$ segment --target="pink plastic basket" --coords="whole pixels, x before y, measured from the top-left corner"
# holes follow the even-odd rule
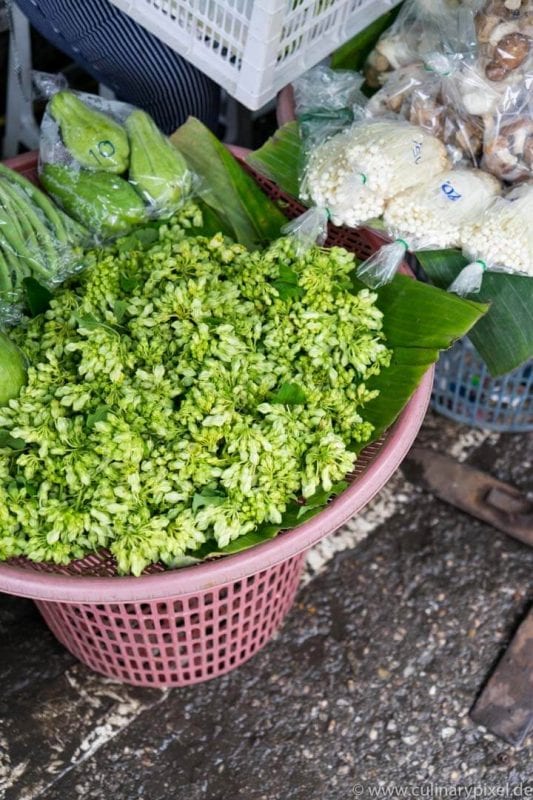
[[[204,681],[230,671],[246,661],[268,642],[292,606],[304,563],[305,552],[325,536],[336,530],[363,508],[389,479],[408,451],[422,423],[429,402],[433,377],[431,369],[393,427],[378,441],[367,447],[359,457],[348,488],[316,517],[273,540],[242,553],[179,570],[167,571],[157,565],[139,578],[116,576],[114,561],[105,553],[88,557],[64,567],[19,559],[0,565],[0,591],[34,599],[44,619],[62,644],[90,668],[114,679],[140,686],[183,686]],[[344,245],[361,257],[367,257],[383,243],[379,236],[367,230],[350,231],[331,227],[328,243]],[[256,175],[257,181],[271,197],[285,199],[287,215],[293,217],[302,210],[298,203],[282,194],[272,183]],[[30,155],[7,163],[35,180],[35,156]],[[234,148],[235,155],[242,159],[245,152]]]
[[[282,89],[277,96],[276,109],[276,114],[277,122],[280,127],[287,123],[296,120],[295,111],[294,91],[291,83]]]

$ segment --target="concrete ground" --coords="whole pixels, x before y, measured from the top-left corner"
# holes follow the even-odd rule
[[[458,797],[467,787],[479,797],[533,797],[533,739],[515,750],[468,719],[468,712],[486,678],[532,601],[533,551],[417,489],[398,473],[365,513],[310,553],[306,578],[293,609],[275,640],[238,671],[194,688],[166,691],[137,689],[113,683],[88,671],[54,640],[31,603],[0,594],[0,798],[7,800],[72,800],[76,797],[121,800],[338,800],[355,796],[370,798],[381,783],[417,797]],[[499,435],[470,430],[429,414],[418,441],[466,460],[527,491],[533,491],[533,436]]]

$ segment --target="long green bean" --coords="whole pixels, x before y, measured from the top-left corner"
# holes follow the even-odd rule
[[[34,231],[25,212],[25,204],[18,201],[18,198],[13,198],[10,191],[6,187],[7,183],[0,178],[0,207],[3,207],[5,213],[9,216],[22,239],[27,242],[31,243],[35,238],[35,244],[37,247],[37,242]]]
[[[92,238],[92,234],[88,229],[61,210],[59,210],[63,220],[71,244],[78,244],[82,243],[86,244],[90,242]]]
[[[7,195],[23,229],[28,251],[37,257],[42,253],[45,258],[51,272],[57,271],[59,265],[58,246],[57,240],[54,239],[55,233],[51,231],[39,216],[30,199],[17,191],[17,187],[12,185],[8,187],[0,177],[0,203],[5,195]]]
[[[0,224],[5,225],[9,225],[13,228],[17,235],[23,239],[24,236],[18,213],[14,210],[9,197],[5,197],[0,191],[0,215],[2,215],[2,221]]]
[[[37,206],[42,210],[55,232],[57,239],[64,244],[68,243],[68,236],[62,219],[52,201],[36,186],[23,176],[0,164],[0,174],[13,183],[21,187],[34,203]]]
[[[0,297],[4,300],[10,300],[10,294],[13,290],[13,286],[9,267],[1,249],[0,252]]]
[[[31,274],[30,269],[21,258],[16,255],[4,239],[0,235],[0,252],[3,256],[9,274],[11,285],[11,290],[14,294],[21,288],[23,279]]]
[[[7,218],[4,218],[0,212],[0,242],[9,261],[15,260],[15,269],[17,259],[25,264],[34,273],[48,279],[54,274],[37,258],[29,251],[24,241],[20,238]]]

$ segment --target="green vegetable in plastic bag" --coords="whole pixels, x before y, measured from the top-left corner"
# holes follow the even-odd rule
[[[170,212],[179,207],[191,190],[191,176],[185,160],[179,151],[159,129],[149,115],[142,111],[136,110],[128,116],[125,124],[130,138],[131,156],[129,178],[141,196],[156,210]]]
[[[67,213],[83,225],[104,238],[128,232],[133,227],[146,219],[146,210],[143,202],[133,187],[119,176],[104,172],[79,171],[62,165],[45,164],[40,175],[41,182],[47,190],[62,206]]]
[[[75,160],[82,166],[88,169],[105,171],[118,174],[125,172],[129,164],[129,144],[126,132],[120,124],[105,114],[89,107],[74,94],[68,91],[61,91],[54,95],[49,105],[50,113],[59,125],[63,142]]]

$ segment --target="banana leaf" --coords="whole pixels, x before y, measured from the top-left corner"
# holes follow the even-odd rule
[[[348,487],[348,483],[343,481],[334,485],[330,492],[320,490],[306,501],[305,505],[295,501],[289,504],[279,524],[264,523],[255,530],[236,539],[223,547],[219,547],[215,539],[209,539],[199,550],[195,551],[195,557],[198,562],[208,558],[212,558],[235,554],[274,538],[283,530],[293,529],[307,521],[322,511],[329,501],[330,497],[338,495]]]
[[[27,308],[31,317],[44,313],[49,309],[51,300],[53,296],[51,292],[32,277],[26,277],[23,281],[25,300]]]
[[[369,54],[374,48],[382,33],[390,27],[396,18],[401,8],[401,4],[384,14],[333,53],[331,60],[331,67],[334,69],[343,69],[361,71]]]
[[[470,297],[492,304],[488,312],[468,335],[492,375],[496,378],[513,370],[533,357],[533,279],[523,275],[492,272],[487,272],[483,278],[482,288],[479,293]],[[446,289],[467,263],[467,259],[457,250],[418,252],[417,257],[431,281],[437,286]]]
[[[457,297],[433,286],[416,281],[406,276],[397,275],[392,282],[377,291],[377,304],[384,315],[384,332],[393,355],[390,367],[371,379],[368,384],[369,388],[379,390],[379,395],[365,408],[365,417],[375,426],[374,437],[379,437],[395,420],[418,385],[428,368],[437,361],[440,351],[449,347],[472,327],[488,309],[487,305]],[[356,291],[365,287],[355,277],[353,281]]]
[[[526,276],[487,272],[484,276],[482,290],[471,298],[490,305],[490,310],[475,326],[470,333],[469,337],[494,377],[506,374],[533,357],[533,280]],[[274,181],[285,191],[296,196],[294,187],[298,185],[298,176],[300,160],[300,141],[297,122],[292,122],[285,125],[259,149],[248,156],[247,161],[256,171]],[[446,289],[466,264],[466,259],[456,250],[417,252],[417,257],[432,282],[441,289]]]
[[[202,200],[216,212],[233,232],[236,240],[253,250],[278,237],[282,226],[286,223],[286,218],[280,210],[261,190],[253,179],[245,172],[223,144],[198,120],[192,117],[171,136],[172,142],[182,153],[200,182],[199,192]]]
[[[298,123],[294,121],[285,124],[274,133],[261,148],[249,154],[245,161],[257,172],[273,181],[285,192],[294,197],[299,197],[299,176],[301,164],[301,142]]]

